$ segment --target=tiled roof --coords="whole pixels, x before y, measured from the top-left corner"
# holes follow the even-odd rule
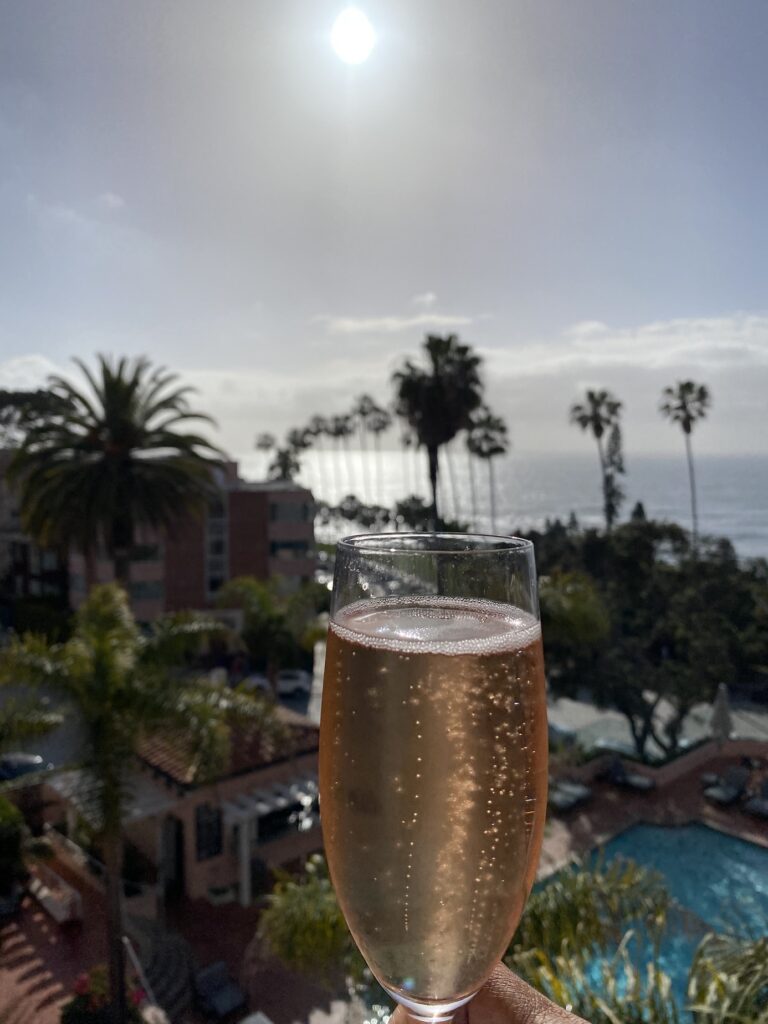
[[[240,725],[234,727],[231,742],[231,753],[229,766],[218,778],[225,778],[241,774],[282,761],[292,756],[318,750],[318,726],[302,715],[283,707],[277,706],[277,717],[286,727],[286,737],[277,744],[265,742],[256,728]],[[196,779],[196,754],[184,741],[183,737],[170,737],[166,735],[156,735],[142,740],[138,749],[138,755],[145,764],[169,780],[183,787],[190,787],[208,780]]]

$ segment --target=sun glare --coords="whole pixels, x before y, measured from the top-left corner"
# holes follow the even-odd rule
[[[376,42],[376,35],[372,25],[364,13],[358,7],[350,6],[342,11],[336,19],[331,32],[331,42],[334,49],[339,58],[348,64],[360,64],[368,58]]]

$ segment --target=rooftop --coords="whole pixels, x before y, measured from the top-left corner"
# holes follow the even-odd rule
[[[286,726],[286,736],[278,745],[266,740],[256,727],[236,726],[233,731],[230,762],[227,770],[220,775],[219,779],[239,775],[283,761],[299,754],[312,752],[318,749],[318,725],[303,715],[277,704],[276,711],[278,720]],[[138,751],[140,760],[167,780],[185,788],[192,788],[199,783],[195,782],[196,770],[196,753],[177,738],[156,735],[142,741]]]

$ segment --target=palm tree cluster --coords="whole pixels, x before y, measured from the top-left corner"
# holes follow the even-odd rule
[[[326,442],[330,442],[337,458],[331,461],[334,489],[337,494],[344,491],[343,477],[350,493],[354,490],[357,477],[350,447],[350,440],[357,436],[362,452],[363,496],[371,502],[374,489],[370,474],[370,465],[366,455],[369,438],[376,452],[377,477],[376,488],[380,496],[384,489],[381,447],[381,435],[391,427],[392,415],[385,407],[381,406],[368,394],[361,394],[354,402],[349,412],[327,417],[313,415],[305,426],[289,430],[282,446],[278,446],[275,437],[269,433],[261,433],[256,437],[255,448],[265,453],[274,452],[272,460],[265,469],[269,479],[292,480],[301,472],[301,455],[314,447],[321,456],[313,463],[317,470],[320,495],[328,495],[328,482],[325,478],[325,460]]]
[[[349,519],[343,506],[355,502],[360,508],[373,510],[362,518],[382,523],[385,487],[381,438],[399,418],[403,426],[400,439],[405,457],[414,448],[425,448],[431,495],[431,525],[439,523],[439,489],[442,453],[450,484],[454,514],[459,514],[454,457],[454,442],[463,432],[472,483],[472,519],[477,521],[477,500],[474,482],[474,458],[479,458],[488,464],[492,523],[495,530],[495,484],[492,459],[506,452],[509,446],[506,425],[484,402],[480,374],[481,358],[455,336],[429,335],[424,341],[425,366],[409,360],[393,375],[395,398],[390,410],[365,393],[355,399],[349,412],[326,417],[313,415],[305,427],[290,429],[281,447],[269,432],[257,435],[255,449],[274,456],[264,469],[271,479],[293,479],[301,471],[301,454],[314,447],[320,453],[330,450],[337,456],[331,461],[333,492],[348,495],[334,507],[320,502],[318,506]],[[329,494],[328,482],[324,477],[325,459],[316,460],[319,495]],[[351,447],[352,439],[356,439],[361,452],[362,474],[359,480]],[[376,456],[376,483],[372,478],[368,449],[371,439]],[[362,499],[353,496],[359,482]]]
[[[607,390],[589,390],[585,391],[585,402],[575,403],[570,407],[570,421],[584,431],[591,433],[597,443],[603,494],[603,506],[606,528],[609,533],[617,518],[624,495],[617,478],[625,472],[620,421],[623,403]],[[663,417],[680,426],[683,432],[688,467],[692,518],[692,538],[695,551],[698,537],[698,512],[691,435],[695,424],[705,418],[711,406],[711,396],[707,386],[686,380],[663,389],[659,409]]]

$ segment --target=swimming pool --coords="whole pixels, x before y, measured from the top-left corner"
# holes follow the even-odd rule
[[[768,933],[768,849],[724,834],[698,823],[680,827],[637,825],[616,836],[601,848],[607,862],[619,857],[630,858],[641,865],[658,871],[663,875],[670,895],[689,914],[687,929],[672,928],[660,951],[660,966],[670,977],[680,1003],[684,1000],[687,975],[696,946],[705,931],[727,931],[746,938],[757,938]]]

